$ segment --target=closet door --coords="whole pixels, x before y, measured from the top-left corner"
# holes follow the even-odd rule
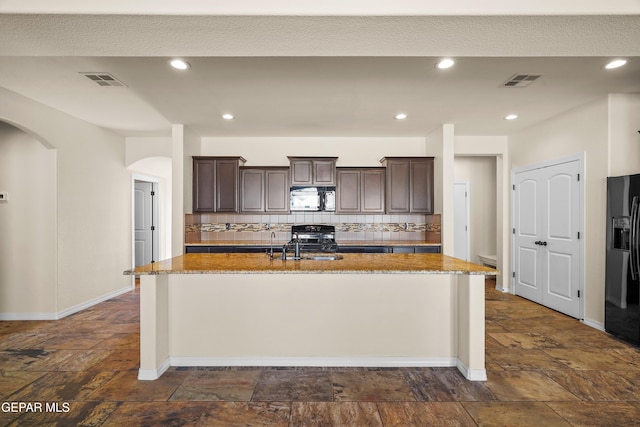
[[[581,288],[580,277],[581,260],[580,223],[580,211],[579,162],[576,160],[515,174],[514,208],[515,218],[514,254],[515,288],[516,294],[571,316],[580,318],[580,306],[578,292]]]

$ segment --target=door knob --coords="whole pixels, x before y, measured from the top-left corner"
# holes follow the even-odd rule
[[[546,246],[547,246],[547,242],[546,241],[542,241],[541,244],[541,245]]]
[[[543,244],[542,243],[541,241],[535,241],[534,244],[539,245]]]

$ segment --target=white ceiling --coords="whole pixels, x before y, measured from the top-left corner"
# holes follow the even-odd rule
[[[640,93],[640,20],[639,16],[473,17],[252,17],[57,15],[0,15],[0,86],[87,121],[127,135],[168,135],[172,124],[181,123],[203,136],[424,136],[443,123],[453,123],[458,135],[508,135],[611,93]],[[99,87],[80,72],[108,72],[124,82],[128,87]],[[542,74],[542,78],[525,88],[500,88],[500,84],[516,73]],[[193,67],[184,73],[171,69],[166,61],[174,55],[184,56]],[[627,66],[616,70],[602,70],[603,63],[618,55],[631,59]],[[438,58],[450,55],[458,59],[455,68],[441,72],[433,67]],[[394,120],[393,115],[402,111],[410,115],[406,121]],[[219,115],[231,111],[237,119],[225,122]],[[509,112],[521,116],[516,122],[503,120]]]

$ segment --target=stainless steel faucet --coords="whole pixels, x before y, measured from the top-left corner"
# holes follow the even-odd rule
[[[270,250],[269,255],[270,259],[273,259],[274,255],[273,248],[273,240],[275,236],[275,232],[273,230],[270,235]]]
[[[300,242],[299,233],[297,232],[295,233],[294,234],[294,243],[295,241],[294,250],[294,259],[300,259]]]

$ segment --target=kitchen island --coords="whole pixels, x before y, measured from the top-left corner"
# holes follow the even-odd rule
[[[335,261],[291,260],[271,259],[266,254],[189,254],[129,270],[124,274],[141,275],[141,361],[139,380],[155,380],[170,366],[367,366],[372,367],[424,366],[433,367],[456,366],[468,380],[485,380],[484,349],[484,276],[497,274],[496,270],[438,254],[343,254],[343,259]]]

